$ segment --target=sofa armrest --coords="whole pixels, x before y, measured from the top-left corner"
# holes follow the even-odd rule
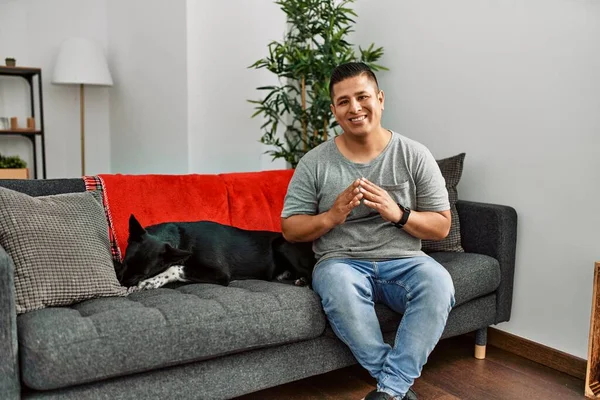
[[[17,333],[14,276],[14,265],[12,259],[0,245],[0,399],[18,399],[20,396],[20,388]]]
[[[495,323],[509,321],[511,312],[515,263],[517,228],[517,214],[514,208],[508,206],[459,200],[456,205],[460,221],[462,245],[466,252],[478,253],[493,257],[498,260],[501,270],[501,282],[497,292],[497,310]]]

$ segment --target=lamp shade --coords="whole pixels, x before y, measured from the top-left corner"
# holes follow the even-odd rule
[[[113,82],[106,59],[102,50],[97,44],[87,39],[81,38],[71,38],[64,41],[61,45],[59,53],[57,57],[54,69],[52,83],[57,84],[78,84],[93,85],[112,86]]]

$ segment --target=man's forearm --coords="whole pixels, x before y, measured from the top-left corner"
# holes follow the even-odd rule
[[[425,211],[419,212],[412,211],[408,220],[408,221],[403,228],[406,232],[413,236],[423,240],[442,240],[449,234],[451,219],[450,210],[442,213]]]
[[[307,242],[314,241],[328,232],[337,225],[327,212],[316,215],[296,215],[286,218],[281,219],[282,232],[285,239],[290,242]],[[449,232],[451,219],[450,210],[443,212],[419,212],[413,211],[403,229],[408,233],[420,239],[435,240],[440,240],[446,237]]]
[[[295,215],[281,219],[282,232],[285,239],[290,242],[310,242],[320,237],[331,230],[335,225],[328,216],[329,213],[325,212],[317,215]]]

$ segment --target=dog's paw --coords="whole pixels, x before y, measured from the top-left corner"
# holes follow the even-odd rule
[[[159,288],[164,285],[163,281],[160,279],[148,279],[141,282],[137,285],[141,290],[154,289]]]
[[[284,272],[277,276],[276,279],[278,281],[282,281],[290,277],[291,276],[291,272],[289,271],[284,271]]]
[[[297,286],[302,286],[300,287],[308,286],[308,280],[304,277],[302,277],[298,279],[293,283]]]

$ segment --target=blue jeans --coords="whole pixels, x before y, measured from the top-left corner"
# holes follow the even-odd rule
[[[377,381],[379,390],[401,399],[419,376],[427,358],[441,336],[449,313],[454,303],[454,286],[447,270],[430,257],[420,256],[386,261],[374,261],[351,259],[328,259],[318,263],[313,273],[313,290],[321,297],[323,308],[336,335],[347,344],[357,360]],[[381,330],[374,309],[374,303],[383,303],[403,316],[397,331],[393,348],[384,342]]]

